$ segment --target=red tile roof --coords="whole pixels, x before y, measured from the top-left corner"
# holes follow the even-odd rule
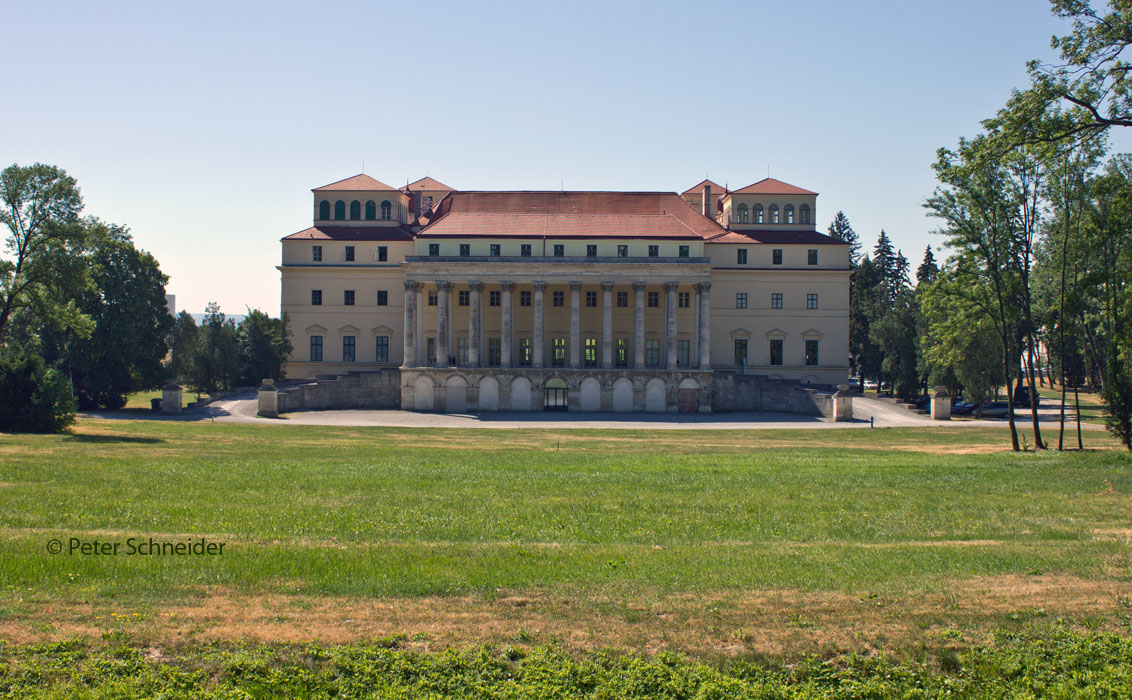
[[[423,237],[507,236],[520,237],[610,237],[704,239],[724,232],[717,223],[702,216],[673,192],[560,192],[552,191],[478,192],[452,192],[439,203],[433,221],[418,234]]]
[[[392,191],[396,189],[389,186],[365,174],[360,174],[355,176],[313,189],[312,191]]]
[[[720,195],[724,192],[725,188],[709,179],[706,179],[681,193],[681,197],[690,194],[698,194],[702,193],[704,185],[710,185],[712,194],[715,196]]]
[[[773,194],[796,195],[816,195],[817,193],[769,177],[740,189],[733,191],[732,194]]]
[[[731,230],[712,238],[709,242],[714,243],[760,244],[812,244],[835,245],[848,245],[847,243],[816,231],[772,230],[747,230],[739,231]]]
[[[452,188],[430,177],[426,176],[401,188],[401,191],[406,192],[425,190],[426,191],[454,191]]]
[[[285,237],[281,240],[328,240],[351,241],[413,241],[413,234],[401,226],[323,226],[308,228]]]

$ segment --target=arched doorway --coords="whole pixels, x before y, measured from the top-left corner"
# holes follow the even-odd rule
[[[544,386],[544,411],[567,411],[567,383],[561,378],[555,377],[548,380]]]

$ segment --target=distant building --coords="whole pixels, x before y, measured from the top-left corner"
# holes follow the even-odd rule
[[[714,373],[755,374],[818,386],[842,384],[848,375],[848,246],[815,230],[817,193],[770,178],[731,192],[706,179],[685,192],[457,191],[429,177],[396,189],[364,174],[313,189],[314,225],[282,239],[281,308],[289,315],[294,350],[286,368],[289,377],[304,377],[355,370],[399,369],[402,407],[423,410],[506,410],[568,404],[583,410],[710,410]]]
[[[166,294],[165,296],[166,298],[167,308],[170,315],[174,316],[178,313],[176,311],[175,294]]]

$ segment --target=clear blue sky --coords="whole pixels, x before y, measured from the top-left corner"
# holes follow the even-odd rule
[[[798,1],[794,2],[638,3],[393,3],[91,2],[7,3],[3,34],[10,70],[5,74],[0,165],[38,161],[61,165],[80,181],[89,213],[130,227],[137,243],[158,257],[180,308],[199,313],[210,299],[234,314],[248,306],[278,313],[280,237],[310,226],[312,188],[364,171],[394,186],[428,174],[456,188],[684,190],[706,176],[736,188],[770,175],[817,192],[820,230],[842,209],[870,248],[883,227],[916,266],[927,244],[941,245],[920,205],[934,187],[930,166],[937,148],[970,134],[1005,101],[1011,88],[1026,85],[1025,60],[1049,56],[1049,36],[1066,31],[1043,0],[920,2]],[[1132,150],[1123,133],[1112,145]]]

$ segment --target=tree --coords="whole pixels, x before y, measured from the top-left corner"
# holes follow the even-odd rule
[[[879,271],[867,254],[854,269],[850,277],[850,362],[862,379],[879,377],[881,369],[882,356],[879,349],[870,337],[870,327],[882,307],[883,286]]]
[[[191,314],[185,311],[181,311],[174,321],[169,334],[168,343],[171,355],[170,368],[172,375],[181,381],[188,381],[191,376],[193,359],[196,353],[198,338],[198,328]]]
[[[850,263],[852,267],[856,267],[860,259],[860,252],[861,246],[858,235],[852,227],[847,217],[843,211],[838,211],[830,225],[828,231],[828,235],[833,238],[845,242],[849,244],[849,251]]]
[[[882,376],[892,383],[894,394],[905,400],[913,399],[919,387],[919,377],[916,342],[917,326],[916,310],[912,291],[905,288],[898,293],[892,306],[876,319],[870,327],[870,338],[879,349],[882,359],[880,368]]]
[[[917,289],[924,284],[929,284],[935,281],[939,273],[939,268],[935,261],[934,255],[930,245],[928,245],[922,262],[917,271],[916,277],[917,285]]]
[[[283,365],[293,349],[289,338],[288,321],[286,314],[279,319],[270,318],[267,314],[259,310],[249,310],[247,316],[240,324],[237,331],[237,339],[240,362],[240,383],[245,386],[257,386],[265,378],[280,380],[284,378]]]
[[[210,302],[207,306],[204,320],[198,331],[198,341],[192,365],[191,379],[198,390],[210,392],[231,387],[239,376],[240,363],[235,324],[222,313],[217,302]]]
[[[75,406],[71,386],[65,375],[55,369],[46,366],[41,358],[34,354],[10,355],[0,358],[0,431],[19,432],[57,432],[74,422]]]
[[[30,166],[12,165],[0,172],[0,219],[11,231],[5,246],[12,260],[0,260],[0,350],[12,314],[61,288],[73,284],[74,271],[69,254],[83,242],[83,229],[78,223],[78,216],[83,206],[77,182],[58,167],[37,163]],[[61,305],[46,312],[73,314],[73,310]]]

